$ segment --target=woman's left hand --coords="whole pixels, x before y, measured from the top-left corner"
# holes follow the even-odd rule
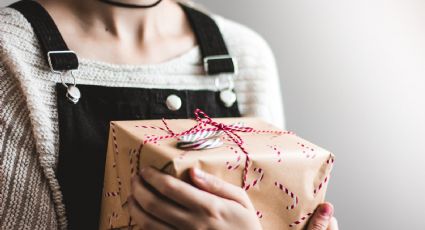
[[[152,168],[146,168],[141,171],[140,175],[135,176],[132,181],[132,194],[129,199],[129,204],[130,214],[139,227],[143,229],[183,229],[187,230],[194,229],[247,229],[258,230],[262,229],[254,208],[245,191],[239,187],[223,181],[211,175],[197,169],[191,169],[190,172],[191,179],[196,187],[160,172]]]
[[[310,219],[306,229],[309,230],[337,230],[339,229],[337,221],[335,217],[333,217],[334,209],[332,205],[332,204],[326,202],[318,206],[312,217]]]

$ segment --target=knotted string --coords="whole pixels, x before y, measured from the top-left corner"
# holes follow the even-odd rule
[[[164,125],[169,134],[168,135],[158,136],[146,139],[142,144],[146,144],[151,142],[155,142],[166,139],[175,138],[183,136],[200,132],[215,132],[220,131],[224,132],[229,139],[234,142],[245,155],[245,161],[243,173],[243,180],[242,187],[245,188],[247,183],[247,178],[249,166],[251,161],[248,152],[243,145],[244,142],[240,135],[238,135],[239,132],[244,133],[265,133],[284,134],[288,134],[291,132],[284,131],[262,130],[256,130],[250,127],[243,127],[235,125],[227,125],[223,123],[216,122],[200,109],[196,109],[194,113],[197,124],[191,128],[185,131],[178,133],[176,133],[170,129],[166,120],[162,119]]]

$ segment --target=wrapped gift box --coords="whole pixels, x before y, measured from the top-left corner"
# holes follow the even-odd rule
[[[134,225],[127,210],[127,199],[130,193],[130,179],[141,167],[152,166],[188,182],[187,168],[197,167],[245,189],[257,210],[257,214],[264,229],[302,229],[317,206],[324,201],[327,184],[334,160],[334,156],[329,152],[299,137],[292,133],[283,131],[257,118],[223,118],[213,120],[214,125],[201,123],[202,132],[232,127],[237,122],[244,125],[245,129],[234,129],[220,135],[223,144],[216,148],[198,150],[177,148],[178,134],[188,130],[201,122],[189,119],[179,120],[167,120],[165,124],[162,120],[124,121],[111,122],[100,221],[100,229],[126,229]],[[239,139],[243,141],[242,148],[236,143]],[[246,167],[247,154],[250,159]],[[246,181],[242,178],[246,172]]]

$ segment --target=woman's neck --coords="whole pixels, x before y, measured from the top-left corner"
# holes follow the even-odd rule
[[[194,46],[195,40],[188,22],[181,7],[174,0],[164,0],[156,6],[151,8],[143,9],[126,8],[114,6],[97,0],[38,0],[48,11],[53,17],[70,48],[81,53],[83,57],[98,59],[115,62],[121,62],[129,64],[128,62],[118,61],[124,58],[131,58],[131,62],[142,63],[152,63],[160,62],[178,55]],[[133,3],[144,4],[150,4],[153,0],[133,0]],[[94,52],[93,49],[98,48],[103,46],[103,51]],[[158,52],[164,51],[162,57],[153,52]],[[113,60],[112,53],[116,56],[118,60]],[[85,50],[90,47],[91,53]],[[175,46],[171,44],[175,42]]]
[[[70,19],[80,23],[81,27],[88,32],[94,32],[102,30],[119,39],[123,39],[128,41],[130,37],[139,41],[147,41],[158,36],[164,36],[171,33],[176,33],[176,23],[180,22],[175,18],[181,18],[181,11],[175,9],[179,7],[173,0],[165,0],[156,6],[148,9],[133,9],[114,6],[97,0],[39,0],[40,3],[51,9],[52,14],[56,14],[58,19],[62,15],[67,15],[67,19]],[[147,0],[133,1],[136,2],[149,4],[153,1]],[[130,1],[121,1],[125,3]]]

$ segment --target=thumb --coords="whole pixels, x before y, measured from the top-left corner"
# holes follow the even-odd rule
[[[322,203],[316,210],[314,214],[310,220],[308,225],[307,230],[324,230],[328,229],[328,227],[332,218],[334,208],[333,207],[330,203]]]
[[[190,168],[190,176],[195,185],[200,189],[215,195],[226,199],[235,201],[239,203],[246,208],[250,209],[254,209],[252,204],[248,196],[245,191],[241,188],[227,182],[213,175],[196,168]]]

